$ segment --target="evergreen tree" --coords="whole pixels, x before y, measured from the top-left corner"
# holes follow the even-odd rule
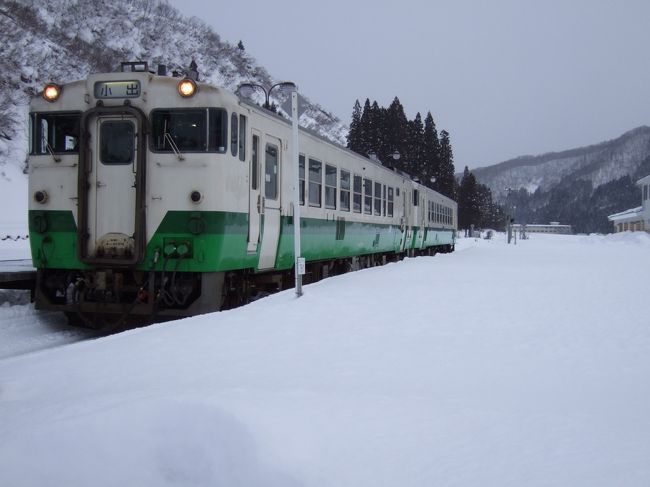
[[[358,135],[358,143],[356,152],[364,156],[366,156],[370,150],[370,141],[371,121],[372,117],[371,112],[371,105],[369,99],[366,98],[360,119]]]
[[[432,188],[438,191],[439,189],[440,172],[439,168],[440,164],[440,143],[435,123],[430,112],[428,112],[424,122],[423,145],[423,149],[422,162],[426,169],[422,170],[427,174],[429,182],[433,177],[436,181],[432,183]]]
[[[361,123],[362,109],[358,99],[357,99],[354,105],[352,114],[352,118],[349,132],[347,138],[347,147],[352,150],[360,154],[362,150],[361,131]]]
[[[448,131],[443,130],[440,134],[440,153],[438,175],[436,180],[438,191],[447,196],[455,200],[454,187],[454,174],[453,153]]]
[[[390,106],[382,114],[382,119],[383,123],[380,123],[380,137],[378,141],[378,154],[381,160],[388,160],[396,149],[402,156],[400,160],[404,164],[410,164],[414,161],[409,160],[407,152],[408,122],[402,104],[396,96]]]
[[[422,122],[420,113],[417,113],[415,119],[407,122],[407,137],[405,150],[407,159],[411,166],[411,174],[418,177],[422,184],[429,186],[431,185],[430,179],[431,175],[428,173],[425,161],[424,140],[424,127]]]
[[[244,51],[245,51],[244,45],[242,41],[240,39],[237,46],[239,50]]]
[[[460,229],[469,229],[472,224],[477,229],[481,224],[480,200],[478,186],[475,178],[466,165],[460,184],[458,198],[458,224]]]

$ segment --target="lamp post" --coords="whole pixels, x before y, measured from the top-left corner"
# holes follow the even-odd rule
[[[265,101],[262,107],[268,110],[271,110],[270,97],[271,93],[276,87],[280,87],[280,91],[287,93],[297,92],[297,88],[296,84],[290,81],[283,81],[274,84],[267,89],[263,85],[251,82],[240,83],[236,91],[249,98],[255,90],[261,90],[265,96]]]
[[[300,224],[299,178],[299,152],[298,99],[298,89],[295,83],[288,81],[284,81],[276,83],[267,89],[262,85],[250,82],[240,84],[237,91],[245,96],[250,96],[255,89],[262,90],[265,96],[265,101],[263,108],[271,110],[269,99],[271,93],[274,88],[279,87],[282,92],[291,93],[292,105],[291,103],[292,121],[292,150],[293,172],[293,200],[294,246],[295,287],[297,297],[302,296],[302,276],[305,272],[305,259],[301,257]]]

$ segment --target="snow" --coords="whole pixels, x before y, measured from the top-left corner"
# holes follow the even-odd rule
[[[457,486],[650,486],[650,333],[644,296],[648,288],[650,235],[626,233],[608,236],[531,235],[530,239],[508,246],[502,234],[491,240],[462,239],[453,254],[417,258],[336,277],[306,287],[302,299],[287,291],[235,310],[191,318],[35,352],[19,351],[0,361],[0,485],[63,485],[396,486],[452,485]],[[0,334],[15,320],[33,313],[29,306],[0,307]]]

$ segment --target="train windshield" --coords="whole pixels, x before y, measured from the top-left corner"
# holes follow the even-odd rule
[[[154,110],[151,115],[152,129],[152,150],[159,152],[173,152],[177,150],[183,152],[226,152],[227,142],[227,110],[212,108],[208,109],[162,109]]]
[[[75,113],[49,112],[47,113],[34,113],[30,114],[31,129],[31,155],[37,155],[71,153],[78,153],[79,129],[80,125],[81,113],[77,112]]]

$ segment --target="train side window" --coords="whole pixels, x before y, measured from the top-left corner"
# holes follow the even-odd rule
[[[325,169],[325,207],[328,209],[336,209],[337,191],[337,167],[326,164]]]
[[[208,109],[209,115],[209,136],[208,151],[212,152],[225,153],[227,146],[227,111],[223,109],[213,108]]]
[[[299,156],[299,197],[300,205],[304,206],[305,202],[305,156],[301,154]]]
[[[340,210],[345,211],[350,211],[350,172],[341,169],[340,176]]]
[[[416,188],[413,192],[413,206],[418,206],[419,202],[419,192]]]
[[[354,175],[353,186],[353,211],[357,213],[361,213],[362,201],[362,180],[361,176]]]
[[[239,132],[238,123],[238,115],[233,112],[231,116],[231,153],[233,156],[237,156],[238,150],[238,136]]]
[[[382,187],[381,183],[377,182],[375,182],[374,189],[374,214],[378,216],[381,216],[381,205]]]
[[[266,144],[265,171],[265,197],[272,200],[278,199],[278,156],[279,152],[277,146],[272,144]]]
[[[382,211],[382,215],[385,216],[387,215],[387,186],[385,185],[383,185],[383,191],[382,200],[383,206]]]
[[[323,182],[322,166],[322,162],[309,158],[309,206],[320,207],[322,206],[322,180]]]
[[[78,153],[78,142],[81,113],[58,113],[32,113],[30,117],[31,129],[31,137],[32,143],[30,147],[32,155],[42,155],[52,153]]]
[[[394,204],[393,189],[392,187],[388,187],[388,196],[387,215],[392,218],[393,214]]]
[[[371,179],[364,179],[364,214],[372,214],[372,209],[373,195],[372,191],[373,187]]]
[[[259,175],[259,168],[258,154],[259,144],[259,137],[253,134],[252,141],[252,147],[251,170],[251,189],[256,190],[258,189]]]
[[[398,188],[396,188],[396,197],[399,197],[400,195],[400,189]]]
[[[246,155],[246,137],[247,119],[245,115],[240,115],[239,118],[239,158],[241,161],[245,161]]]

